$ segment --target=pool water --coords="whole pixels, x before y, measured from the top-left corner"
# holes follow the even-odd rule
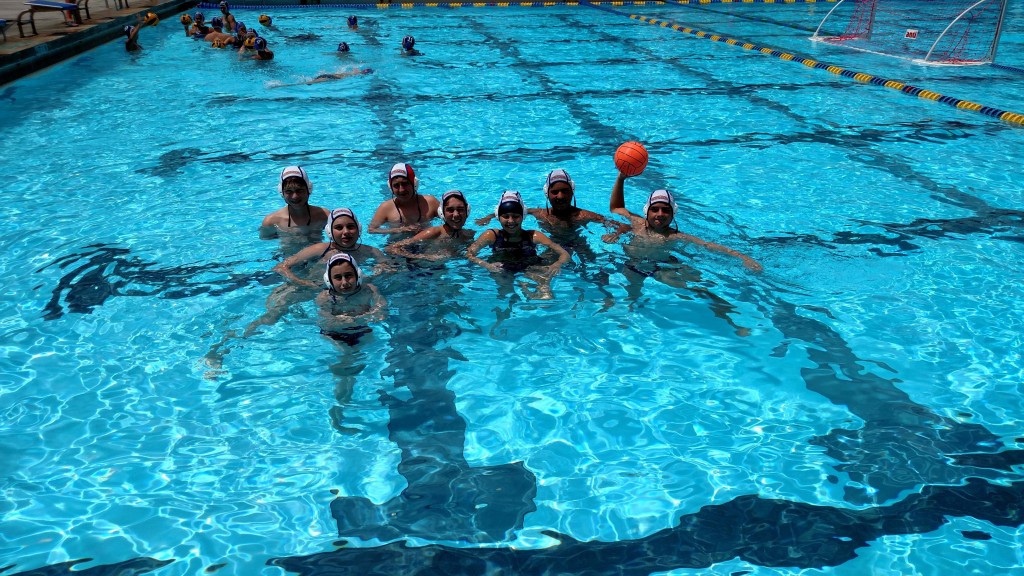
[[[806,40],[832,4],[357,9],[361,28],[350,32],[342,9],[274,9],[275,30],[260,29],[277,55],[272,62],[247,61],[188,39],[171,17],[140,34],[144,52],[129,55],[115,42],[5,87],[0,135],[10,205],[0,223],[3,337],[0,436],[0,555],[10,573],[49,574],[90,568],[102,574],[405,574],[1024,574],[1022,446],[1022,189],[1022,127],[626,17],[636,13],[751,42],[998,108],[1022,113],[1021,6],[1011,5],[996,67],[925,67]],[[606,214],[616,145],[635,138],[652,153],[647,171],[626,183],[626,206],[638,213],[651,189],[675,192],[680,230],[750,255],[765,267],[753,274],[737,258],[684,245],[676,253],[695,277],[682,289],[628,274],[624,246],[602,242],[603,226],[586,227],[553,287],[554,300],[534,300],[516,283],[459,259],[437,264],[409,263],[371,280],[388,300],[389,316],[351,346],[321,337],[312,301],[247,338],[232,337],[260,316],[280,278],[268,271],[296,246],[257,237],[261,217],[282,205],[275,188],[281,167],[300,163],[314,180],[312,204],[353,208],[365,224],[387,193],[387,168],[403,160],[417,168],[423,194],[461,188],[472,203],[471,219],[489,214],[503,189],[520,189],[528,206],[542,206],[545,173],[563,167],[575,178],[578,205]],[[375,74],[316,84],[285,86],[356,66],[374,68]],[[409,33],[424,56],[400,57],[400,39]],[[258,11],[236,10],[238,19],[255,25]],[[223,355],[218,369],[204,361],[213,347]],[[333,53],[342,39],[353,47],[348,57]]]

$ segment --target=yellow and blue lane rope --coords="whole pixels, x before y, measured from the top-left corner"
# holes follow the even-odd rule
[[[811,68],[820,69],[861,82],[890,88],[912,96],[935,101],[961,109],[977,112],[1006,122],[1024,126],[1024,115],[945,95],[901,82],[850,70],[753,43],[695,29],[657,19],[635,14],[629,14],[591,3],[584,0],[580,0],[580,4],[626,16],[639,21],[692,35],[701,38],[736,46],[776,57],[782,60],[796,62]],[[761,0],[768,3],[772,0]],[[754,0],[738,0],[744,2]]]

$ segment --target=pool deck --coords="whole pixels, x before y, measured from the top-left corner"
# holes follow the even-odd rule
[[[35,13],[35,23],[38,35],[31,35],[31,25],[25,25],[26,38],[20,38],[17,23],[18,15],[26,9],[25,0],[0,0],[0,19],[7,19],[6,42],[0,36],[0,86],[107,42],[123,37],[123,25],[134,24],[138,13],[154,12],[164,20],[195,5],[196,0],[127,0],[131,7],[117,10],[115,0],[90,0],[89,9],[91,18],[86,19],[82,10],[82,25],[75,27],[65,27],[62,11],[43,11]],[[172,25],[180,26],[175,20]]]

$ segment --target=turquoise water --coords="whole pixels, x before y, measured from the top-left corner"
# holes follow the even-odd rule
[[[633,12],[752,42],[1019,113],[1022,73],[993,67],[928,68],[806,41],[830,5],[591,8],[359,9],[360,31],[350,32],[339,9],[286,9],[271,11],[278,31],[264,31],[276,60],[251,63],[186,39],[171,17],[141,33],[142,54],[126,55],[116,42],[4,88],[1,135],[9,204],[0,223],[3,337],[0,437],[0,556],[11,573],[61,569],[64,562],[110,574],[152,569],[157,574],[350,573],[549,574],[1022,574],[1021,381],[1021,155],[1024,133],[1018,126],[627,18]],[[701,275],[688,289],[628,280],[622,246],[602,243],[600,226],[581,232],[585,243],[553,283],[554,301],[535,301],[467,262],[408,266],[373,281],[389,301],[389,317],[352,347],[321,337],[311,302],[247,339],[229,339],[220,372],[202,362],[210,348],[261,315],[278,278],[267,271],[294,247],[257,239],[258,221],[280,205],[275,179],[283,165],[302,164],[314,180],[313,204],[352,207],[366,222],[386,193],[383,176],[395,161],[414,164],[425,192],[466,191],[475,217],[489,213],[503,188],[520,189],[529,206],[543,205],[543,176],[559,166],[574,176],[579,206],[606,213],[615,145],[631,138],[649,146],[651,165],[627,184],[626,205],[638,212],[648,191],[665,186],[677,194],[681,230],[752,255],[766,270],[751,274],[735,259],[689,247],[678,254]],[[1021,68],[1021,7],[1012,5],[998,63]],[[376,74],[308,86],[275,87],[356,65],[373,67]],[[425,56],[400,58],[397,46],[410,33]],[[343,61],[331,52],[341,39],[354,49]],[[237,11],[251,25],[259,12]]]

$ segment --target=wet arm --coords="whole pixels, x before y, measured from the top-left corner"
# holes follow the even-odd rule
[[[729,255],[737,258],[741,260],[745,267],[755,272],[762,272],[763,266],[755,260],[747,255],[717,243],[709,242],[693,236],[685,234],[679,234],[686,241],[695,244],[709,250]]]
[[[492,245],[496,239],[493,231],[487,229],[467,250],[467,259],[472,262],[492,272],[500,271],[500,266],[495,263],[490,263],[485,261],[477,256],[479,251],[482,247]]]
[[[293,267],[307,262],[315,258],[325,248],[325,243],[320,243],[306,248],[276,265],[273,270],[279,273],[291,282],[296,284],[314,287],[320,287],[319,283],[313,281],[300,278],[292,271]]]
[[[564,264],[569,261],[570,257],[567,251],[540,231],[534,231],[533,236],[534,242],[545,246],[558,254],[558,259],[548,267],[552,274],[557,273]]]

